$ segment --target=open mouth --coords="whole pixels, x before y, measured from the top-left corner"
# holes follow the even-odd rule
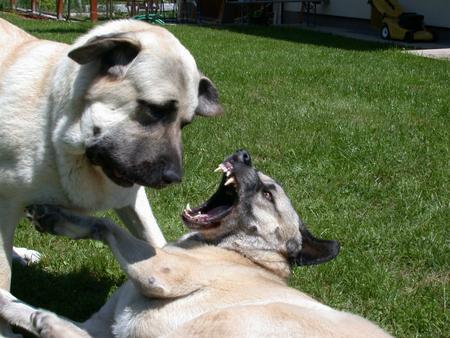
[[[189,228],[193,230],[204,230],[218,227],[223,219],[232,212],[238,201],[238,195],[237,191],[238,183],[233,171],[234,169],[232,163],[226,160],[225,162],[221,163],[215,171],[222,171],[223,175],[222,180],[216,192],[210,197],[208,201],[195,208],[191,208],[188,204],[182,215],[183,223]]]

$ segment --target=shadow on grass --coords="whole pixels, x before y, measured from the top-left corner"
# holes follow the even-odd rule
[[[97,274],[87,267],[82,267],[79,271],[68,273],[51,273],[44,270],[42,266],[37,265],[25,266],[13,264],[12,293],[21,300],[31,305],[53,311],[60,315],[64,316],[77,321],[83,321],[87,319],[101,307],[106,301],[112,289],[122,284],[125,278],[109,277],[104,274]]]
[[[337,36],[330,34],[305,30],[297,27],[251,26],[243,26],[234,25],[230,26],[225,26],[217,28],[217,29],[229,31],[235,33],[250,35],[299,43],[326,47],[339,49],[359,51],[373,51],[390,49],[394,48],[389,45],[373,42],[362,41],[360,40]]]
[[[62,28],[61,27],[49,28],[37,28],[31,27],[26,30],[31,34],[37,33],[44,34],[83,34],[88,31],[91,26],[87,26],[75,27],[69,27],[71,28],[66,27]]]

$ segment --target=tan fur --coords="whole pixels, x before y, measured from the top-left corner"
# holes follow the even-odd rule
[[[77,239],[92,238],[100,240],[108,245],[129,279],[97,313],[75,330],[67,320],[45,311],[38,311],[4,293],[0,293],[0,316],[32,331],[51,333],[55,337],[64,337],[67,332],[74,334],[80,329],[85,330],[78,337],[130,337],[139,338],[162,337],[331,337],[335,338],[390,337],[383,330],[364,318],[329,307],[301,292],[288,286],[287,281],[294,260],[298,264],[317,264],[336,257],[339,249],[336,241],[317,239],[309,233],[295,212],[283,190],[274,180],[250,167],[234,160],[237,169],[233,169],[236,195],[227,214],[213,224],[187,223],[199,230],[164,248],[154,248],[132,236],[109,220],[77,216],[67,211],[51,206],[33,206],[29,210],[38,229]],[[213,197],[215,207],[219,206],[216,195],[232,191],[222,185]],[[26,321],[31,316],[40,319],[36,325]],[[210,245],[207,241],[213,241],[216,245]],[[40,333],[41,337],[51,337]]]
[[[185,250],[174,247],[168,247],[157,251],[155,256],[141,263],[139,275],[148,282],[165,287],[165,293],[159,288],[151,289],[147,283],[146,297],[141,296],[143,290],[136,286],[136,279],[126,282],[100,312],[81,326],[86,332],[76,338],[88,333],[93,337],[196,337],[200,338],[221,337],[331,337],[329,338],[390,337],[385,332],[372,323],[362,318],[346,312],[341,312],[326,306],[297,290],[288,287],[286,279],[258,266],[238,253],[211,246],[204,246],[189,250]],[[52,316],[40,324],[53,327],[53,337],[66,337],[69,328],[60,318]],[[108,314],[114,315],[114,323],[108,332],[95,333],[99,326],[99,319],[106,320]],[[19,310],[23,313],[35,313],[35,309],[23,308]],[[60,328],[59,335],[54,332]],[[6,312],[0,312],[4,317]]]
[[[158,247],[166,243],[151,210],[144,187],[161,188],[168,184],[180,181],[182,173],[181,126],[192,121],[195,115],[212,116],[222,111],[217,99],[217,93],[211,81],[200,73],[192,56],[171,33],[164,29],[142,22],[130,20],[111,21],[98,26],[82,36],[71,46],[53,41],[40,40],[0,18],[0,287],[9,290],[11,277],[11,256],[14,230],[21,217],[25,206],[34,203],[47,203],[56,204],[83,213],[113,208],[125,224],[134,234]],[[168,123],[163,123],[167,117],[160,114],[172,114]],[[169,113],[162,109],[168,104],[172,107]],[[7,331],[0,321],[0,334]],[[28,258],[27,250],[22,248],[21,252]]]
[[[299,291],[288,287],[284,277],[260,267],[237,253],[215,247],[207,246],[185,252],[179,252],[168,247],[164,250],[158,250],[156,256],[147,261],[141,270],[141,275],[154,278],[162,285],[172,286],[173,290],[165,294],[155,293],[153,297],[186,297],[170,300],[145,300],[137,301],[132,290],[134,286],[126,284],[120,291],[120,300],[133,299],[133,304],[128,303],[128,310],[132,313],[136,313],[137,317],[117,317],[117,321],[124,320],[132,320],[132,330],[129,326],[117,324],[114,334],[117,338],[125,335],[124,329],[136,337],[279,337],[362,337],[390,337],[385,332],[367,320],[349,313],[337,311],[324,305]],[[156,305],[158,311],[153,310]]]

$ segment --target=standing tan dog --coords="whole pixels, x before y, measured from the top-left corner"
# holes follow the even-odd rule
[[[84,212],[113,208],[133,233],[157,247],[166,243],[152,214],[143,186],[159,188],[181,180],[182,172],[181,128],[192,121],[194,115],[211,116],[221,113],[217,92],[211,81],[200,73],[192,56],[171,33],[162,28],[131,20],[113,21],[97,27],[78,39],[72,46],[50,41],[39,40],[0,18],[0,287],[8,290],[10,286],[11,255],[14,231],[26,205],[34,203],[49,203]]]
[[[255,337],[390,337],[385,332],[369,321],[352,314],[335,310],[288,286],[287,281],[292,266],[323,263],[334,258],[339,253],[339,244],[335,241],[315,239],[299,218],[281,187],[272,179],[252,168],[249,154],[240,150],[219,166],[224,175],[218,190],[204,205],[193,209],[187,208],[183,213],[183,221],[193,232],[175,244],[159,249],[133,237],[108,220],[77,216],[52,206],[34,206],[29,209],[38,228],[56,234],[68,236],[75,239],[90,238],[101,240],[109,246],[129,279],[100,310],[86,322],[81,324],[71,322],[47,311],[35,309],[19,301],[5,291],[0,293],[0,316],[11,322],[45,338],[116,337],[146,338],[151,337]]]

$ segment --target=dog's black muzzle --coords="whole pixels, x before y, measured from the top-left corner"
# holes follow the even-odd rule
[[[100,166],[107,177],[115,183],[124,187],[129,187],[135,184],[159,189],[171,184],[181,182],[183,174],[181,160],[167,156],[160,156],[153,160],[142,159],[138,157],[125,154],[118,155],[114,153],[114,148],[106,147],[99,142],[96,142],[86,148],[86,156],[92,165]]]
[[[239,149],[241,150],[238,150],[232,155],[226,159],[225,160],[224,162],[229,162],[233,164],[240,163],[250,167],[252,166],[252,162],[250,154],[245,150],[243,149]]]

